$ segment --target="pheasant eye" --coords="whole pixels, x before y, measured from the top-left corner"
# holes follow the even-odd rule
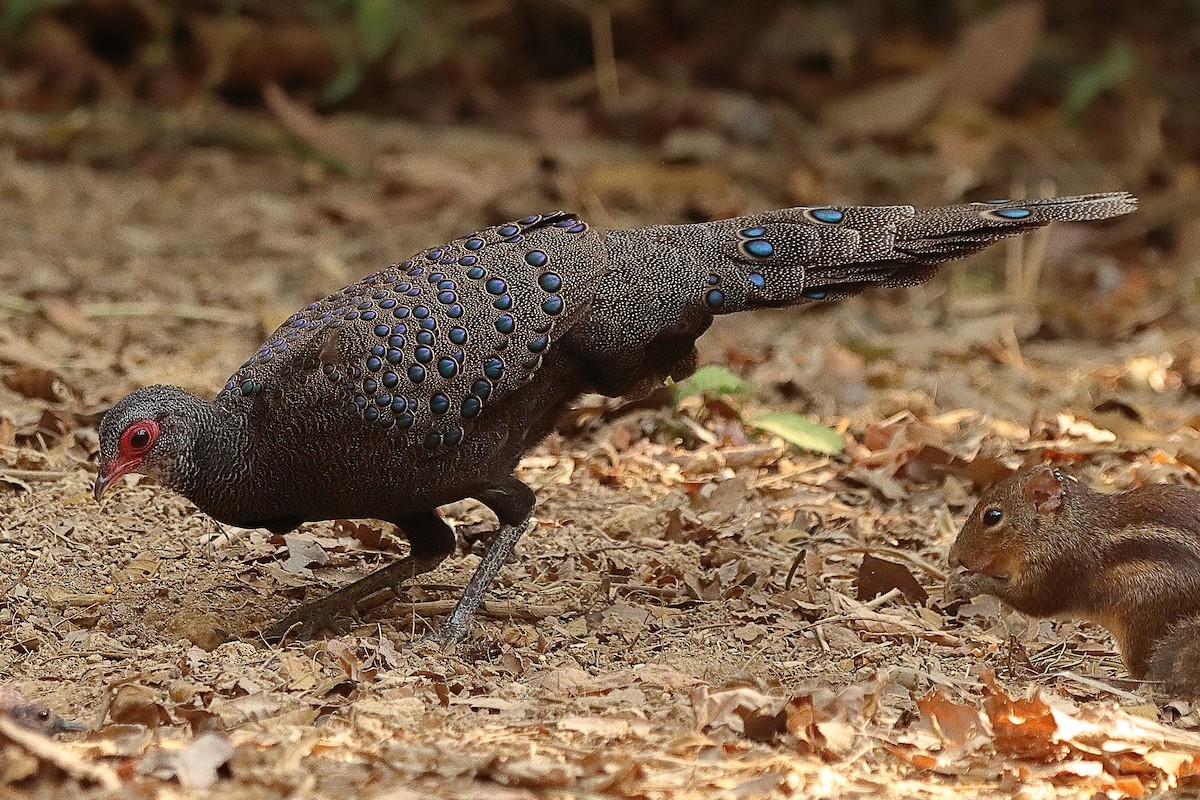
[[[158,435],[158,426],[152,419],[137,423],[128,428],[122,438],[121,449],[125,451],[132,451],[136,453],[145,450],[153,444]]]
[[[985,511],[982,518],[985,526],[996,526],[1001,520],[1003,515],[1001,510],[997,508],[990,508]]]

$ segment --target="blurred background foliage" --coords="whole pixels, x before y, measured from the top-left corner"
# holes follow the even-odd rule
[[[209,94],[236,104],[256,104],[262,85],[276,82],[322,109],[353,108],[420,118],[465,119],[502,115],[515,90],[535,82],[567,82],[558,90],[580,105],[595,99],[610,116],[639,112],[630,73],[673,82],[747,91],[810,111],[852,86],[929,67],[965,25],[1005,7],[994,0],[863,0],[812,2],[791,0],[183,0],[6,0],[0,18],[4,63],[13,76],[0,100],[8,105],[57,108],[103,100],[122,100],[169,108]],[[1194,59],[1200,3],[1058,0],[1045,6],[1044,32],[1011,102],[1057,107],[1068,122],[1077,122],[1097,97],[1124,84],[1141,67],[1158,75],[1160,92],[1192,96],[1200,87],[1185,79]],[[594,83],[572,87],[570,78],[594,70]]]
[[[948,202],[983,196],[1122,188],[1143,196],[1143,212],[1108,244],[1145,238],[1159,247],[1174,277],[1154,280],[1190,297],[1200,282],[1200,226],[1193,222],[1200,191],[1200,0],[641,0],[7,0],[0,8],[0,110],[10,114],[0,136],[20,158],[73,157],[108,167],[133,166],[146,154],[186,144],[288,152],[337,175],[373,176],[439,196],[455,163],[472,161],[451,146],[397,183],[398,133],[405,124],[431,137],[440,125],[517,137],[541,151],[519,197],[466,165],[453,206],[470,218],[507,214],[543,195],[593,214],[601,225],[631,225],[643,219],[696,220],[743,213],[747,208],[827,202]],[[1007,280],[1028,295],[1037,281],[1037,270]],[[391,124],[392,141],[370,127],[367,122]]]

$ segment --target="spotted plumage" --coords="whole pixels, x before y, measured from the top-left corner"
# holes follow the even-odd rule
[[[532,216],[465,236],[369,276],[292,315],[229,380],[215,402],[238,413],[251,413],[257,402],[296,393],[309,393],[320,405],[335,405],[372,426],[370,436],[385,436],[394,447],[422,447],[431,451],[456,446],[469,436],[490,408],[533,380],[548,350],[581,318],[603,272],[604,257],[597,238],[585,236],[589,226],[564,212]]]
[[[565,212],[534,215],[457,239],[362,279],[290,316],[209,402],[172,387],[150,386],[123,399],[103,418],[97,498],[116,477],[131,471],[152,475],[222,522],[285,532],[308,520],[375,517],[398,524],[411,543],[410,556],[280,621],[272,634],[328,617],[361,597],[433,568],[454,549],[454,535],[435,511],[438,506],[474,496],[497,513],[503,528],[439,636],[445,642],[464,636],[471,614],[525,526],[535,498],[511,473],[522,454],[548,432],[566,405],[585,390],[621,396],[670,377],[683,378],[695,367],[694,343],[718,314],[838,299],[872,286],[908,286],[928,279],[944,261],[970,254],[1001,238],[1053,222],[1102,219],[1131,211],[1136,201],[1124,193],[1058,199],[977,203],[922,210],[906,206],[796,208],[702,224],[601,232]]]

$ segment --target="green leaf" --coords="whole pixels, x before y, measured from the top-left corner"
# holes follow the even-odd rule
[[[357,17],[359,32],[362,38],[364,48],[363,55],[366,63],[373,63],[389,48],[399,35],[407,10],[401,6],[407,4],[402,0],[358,0]]]
[[[319,97],[319,103],[324,106],[335,105],[343,101],[354,92],[362,78],[362,70],[360,65],[353,61],[344,61],[338,73],[322,88]]]
[[[1103,59],[1079,71],[1070,81],[1062,109],[1063,116],[1070,122],[1076,121],[1086,108],[1103,93],[1120,85],[1130,76],[1136,64],[1135,51],[1128,41],[1120,40],[1111,46]]]
[[[674,385],[675,402],[688,397],[699,395],[706,395],[717,397],[748,394],[751,387],[725,367],[717,365],[711,365],[700,368],[688,378]]]
[[[745,421],[745,425],[777,435],[792,444],[803,449],[831,456],[840,454],[844,448],[843,438],[837,431],[803,416],[787,412],[771,412]]]
[[[69,0],[8,0],[0,14],[0,32],[7,34],[13,34],[19,30],[34,16],[42,11],[52,9],[66,4]]]

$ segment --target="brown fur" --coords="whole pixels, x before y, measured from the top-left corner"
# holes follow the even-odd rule
[[[950,566],[963,568],[949,577],[946,589],[948,599],[990,594],[1033,616],[1083,618],[1105,626],[1114,637],[1132,676],[1160,681],[1175,694],[1200,695],[1200,493],[1177,485],[1153,485],[1114,495],[1102,495],[1047,467],[1034,467],[997,484],[984,494],[950,550]]]

